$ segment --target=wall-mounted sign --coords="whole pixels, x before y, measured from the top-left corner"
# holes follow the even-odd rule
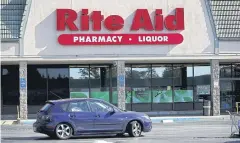
[[[26,79],[24,78],[20,78],[20,89],[25,89],[26,87]]]
[[[184,8],[176,8],[175,15],[169,15],[164,18],[162,14],[162,9],[156,9],[154,18],[153,22],[147,9],[137,9],[132,21],[129,31],[131,31],[131,34],[127,33],[115,34],[63,34],[58,37],[59,43],[63,45],[143,45],[150,44],[148,45],[161,44],[178,44],[182,43],[183,39],[182,35],[178,33],[158,33],[164,29],[164,28],[170,31],[184,30]],[[102,31],[102,24],[109,31],[115,32],[121,30],[124,26],[124,19],[119,15],[111,15],[104,18],[100,11],[93,11],[91,15],[89,15],[88,9],[82,9],[81,14],[79,17],[80,25],[76,25],[76,21],[78,20],[78,16],[77,12],[71,9],[57,9],[57,31],[65,31],[67,27],[71,31],[90,31],[90,21],[92,26],[92,31]],[[148,31],[154,31],[157,33],[151,34],[143,34],[139,33],[135,34],[133,33],[142,29]]]

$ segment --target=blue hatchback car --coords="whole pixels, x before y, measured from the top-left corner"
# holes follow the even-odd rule
[[[152,128],[152,122],[148,115],[141,113],[128,111],[124,111],[109,103],[98,99],[86,98],[88,99],[65,99],[49,101],[43,106],[37,114],[37,119],[33,126],[34,132],[45,134],[51,137],[56,137],[60,139],[67,139],[73,136],[83,135],[110,134],[115,134],[121,136],[127,132],[131,137],[140,137],[142,132],[150,132]]]

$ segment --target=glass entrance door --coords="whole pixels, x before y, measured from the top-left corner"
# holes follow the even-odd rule
[[[240,102],[240,80],[221,80],[220,85],[220,97],[221,101],[220,103],[221,107],[221,111],[222,113],[226,113],[226,110],[233,112],[236,112],[236,102]]]
[[[234,110],[232,109],[233,105],[233,91],[232,93],[233,89],[233,83],[232,81],[228,81],[222,80],[220,83],[220,108],[222,113],[225,113],[226,111],[226,110],[230,111]]]
[[[234,80],[233,83],[233,97],[234,111],[236,111],[236,102],[240,102],[240,80]]]

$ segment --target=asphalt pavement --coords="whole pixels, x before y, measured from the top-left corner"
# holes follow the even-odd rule
[[[81,137],[73,138],[68,140],[64,140],[50,139],[45,135],[32,132],[32,125],[1,125],[1,143],[15,143],[13,142],[20,143],[27,143],[36,141],[40,143],[51,143],[49,142],[56,143],[61,142],[68,143],[72,143],[76,142],[81,143],[160,143],[158,142],[165,143],[224,143],[240,143],[240,137],[230,137],[231,129],[231,121],[208,121],[206,122],[195,122],[173,123],[166,123],[168,124],[157,123],[153,125],[153,130],[148,133],[143,133],[143,137],[133,138],[127,136],[123,137],[116,137],[111,135],[107,136],[95,136]]]

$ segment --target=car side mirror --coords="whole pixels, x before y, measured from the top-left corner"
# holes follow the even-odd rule
[[[113,113],[111,114],[115,113],[115,110],[112,106],[110,109],[110,113]]]

